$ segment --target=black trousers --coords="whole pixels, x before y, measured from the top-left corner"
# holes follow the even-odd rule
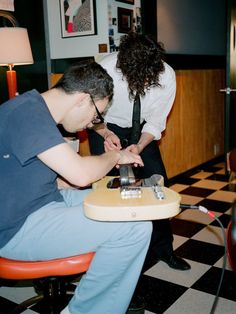
[[[173,240],[173,236],[169,219],[165,219],[161,220],[156,220],[152,221],[153,225],[153,229],[150,246],[144,263],[143,272],[153,265],[153,261],[157,261],[158,257],[169,255],[173,253],[173,248],[172,244]],[[159,174],[163,176],[165,182],[165,186],[168,186],[168,181],[166,171],[163,163],[158,145],[156,141],[152,141],[149,145],[147,145],[140,155],[142,158],[144,163],[144,167],[137,168],[136,171],[135,176],[140,179],[149,177],[154,174]],[[88,136],[89,140],[90,150],[93,155],[101,155],[104,151],[104,140],[102,137],[92,130],[88,130]],[[129,138],[131,134],[131,128],[121,128],[116,125],[108,123],[107,125],[108,129],[114,132],[120,139],[121,143],[123,147],[129,145]],[[115,168],[108,175],[119,175],[119,171]]]

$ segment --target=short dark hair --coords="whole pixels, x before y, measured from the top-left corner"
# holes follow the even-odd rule
[[[70,66],[59,80],[53,87],[61,89],[68,94],[72,94],[76,92],[81,92],[90,94],[94,99],[102,99],[108,97],[111,101],[113,94],[113,80],[107,72],[102,66],[95,62],[90,60],[86,60],[74,64]]]
[[[145,95],[145,90],[153,86],[160,86],[159,81],[160,73],[164,71],[164,64],[163,60],[165,51],[163,46],[161,43],[157,43],[150,35],[146,35],[133,32],[128,33],[128,34],[121,37],[120,42],[116,67],[121,70],[122,74],[127,80],[131,98],[137,93],[140,95]]]

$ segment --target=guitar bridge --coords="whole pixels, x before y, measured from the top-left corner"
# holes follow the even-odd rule
[[[154,194],[158,200],[162,200],[165,199],[165,195],[163,190],[162,188],[164,185],[164,180],[163,176],[162,176],[158,174],[155,174],[150,177],[151,178],[144,179],[142,186],[151,187],[154,193]]]
[[[153,186],[152,187],[153,191],[157,199],[161,200],[165,199],[165,196],[164,191],[163,191],[161,186],[159,185],[155,185]]]

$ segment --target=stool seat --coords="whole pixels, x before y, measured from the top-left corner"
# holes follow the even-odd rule
[[[45,261],[22,261],[9,259],[0,257],[0,278],[5,279],[22,280],[56,276],[65,276],[85,272],[88,268],[93,257],[95,253],[89,252],[90,253],[83,254],[76,256],[69,257],[51,260]]]
[[[85,253],[85,254],[45,261],[21,261],[0,257],[0,279],[9,280],[33,280],[35,288],[41,292],[39,294],[29,299],[24,301],[16,306],[11,310],[9,310],[9,314],[16,314],[23,313],[27,308],[40,302],[43,307],[42,311],[45,313],[58,314],[65,307],[64,303],[68,304],[68,297],[71,297],[71,291],[67,289],[70,282],[68,279],[73,275],[78,275],[86,272],[87,271],[95,253],[93,252]]]

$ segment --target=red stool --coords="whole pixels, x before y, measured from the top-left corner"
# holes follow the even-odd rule
[[[227,254],[230,266],[231,266],[232,270],[236,273],[236,244],[235,246],[232,240],[232,221],[230,221],[230,223],[228,225],[226,234],[227,240]]]
[[[23,302],[15,307],[10,314],[22,313],[28,307],[37,303],[43,299],[47,305],[47,309],[45,310],[45,314],[58,314],[62,310],[59,305],[60,301],[66,299],[68,280],[64,280],[66,276],[76,275],[81,274],[87,271],[95,253],[91,252],[89,253],[83,254],[66,258],[57,259],[46,261],[19,261],[0,257],[0,278],[8,280],[35,280],[36,286],[39,284],[42,289],[42,293]]]
[[[227,170],[229,174],[229,182],[231,182],[236,176],[236,149],[233,149],[227,153]]]

